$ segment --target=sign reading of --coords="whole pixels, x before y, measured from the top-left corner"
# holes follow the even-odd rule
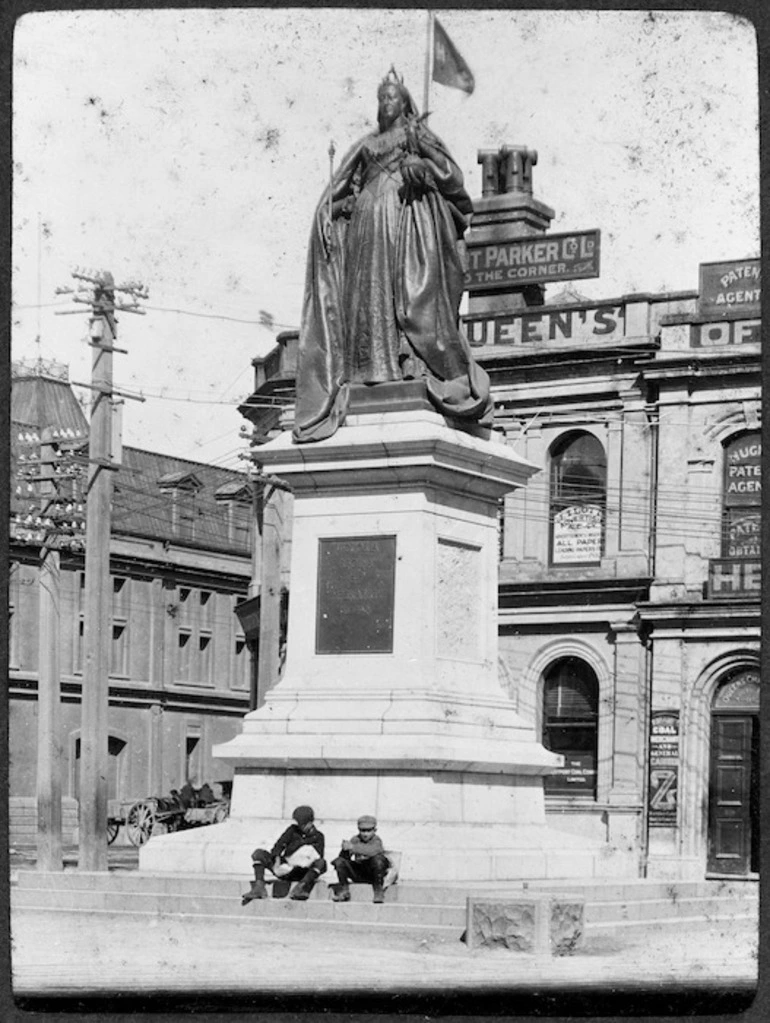
[[[690,346],[694,348],[713,348],[744,344],[759,344],[761,340],[761,320],[726,320],[719,323],[699,324],[691,324]]]
[[[371,536],[319,539],[319,548],[316,625],[316,654],[390,653],[393,649],[393,624],[396,548],[396,536]]]
[[[465,286],[468,291],[484,290],[599,276],[600,231],[592,231],[547,235],[515,239],[497,244],[467,245],[468,270],[465,276]]]
[[[651,717],[648,822],[650,826],[674,826],[676,822],[678,794],[679,752],[679,711],[653,711]]]
[[[700,265],[700,280],[698,310],[701,315],[733,316],[739,315],[752,316],[759,316],[761,300],[761,263],[759,259],[747,259],[740,261],[708,263]]]
[[[463,323],[471,345],[503,345],[522,346],[542,344],[579,343],[594,340],[611,341],[624,337],[626,332],[626,309],[624,305],[599,305],[577,309],[551,310],[543,309],[538,312],[496,314],[477,318],[463,317]]]

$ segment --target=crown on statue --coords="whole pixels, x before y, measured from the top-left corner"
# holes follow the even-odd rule
[[[379,85],[378,92],[390,85],[395,85],[400,89],[404,88],[403,76],[399,76],[392,64],[390,69]]]

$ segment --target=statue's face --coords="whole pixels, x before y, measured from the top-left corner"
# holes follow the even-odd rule
[[[404,99],[400,91],[396,85],[389,84],[381,91],[379,101],[380,121],[387,127],[393,124],[404,112]]]

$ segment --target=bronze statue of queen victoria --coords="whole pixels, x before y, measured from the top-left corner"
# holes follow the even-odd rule
[[[463,271],[458,246],[472,214],[472,203],[464,188],[462,173],[441,140],[427,126],[393,68],[378,88],[378,129],[357,142],[345,156],[316,208],[309,246],[299,348],[294,438],[296,442],[316,441],[332,435],[344,421],[350,383],[371,384],[408,379],[425,379],[429,397],[438,411],[451,418],[491,426],[493,409],[486,372],[475,363],[458,319],[463,287]]]

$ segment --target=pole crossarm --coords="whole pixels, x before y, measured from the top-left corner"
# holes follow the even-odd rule
[[[99,393],[106,397],[117,396],[145,403],[146,399],[143,395],[138,395],[105,385],[98,385],[82,382],[72,381],[73,386],[82,387]],[[125,350],[99,345],[92,346],[99,348],[105,351],[117,351],[122,352]]]

